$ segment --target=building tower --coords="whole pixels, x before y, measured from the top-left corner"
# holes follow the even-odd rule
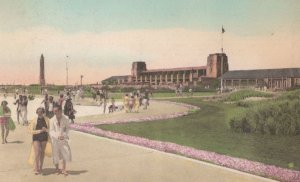
[[[210,54],[207,59],[207,63],[206,74],[207,77],[216,78],[218,78],[219,77],[225,73],[229,70],[228,59],[226,54],[224,53],[217,53],[213,54]]]
[[[146,63],[144,62],[133,62],[132,64],[131,75],[133,79],[134,82],[134,80],[137,81],[141,78],[139,78],[142,72],[147,70],[146,65]]]
[[[45,86],[45,75],[44,62],[44,58],[43,53],[40,58],[40,74],[39,81],[41,86]]]

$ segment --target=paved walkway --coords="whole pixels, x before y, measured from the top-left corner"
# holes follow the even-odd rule
[[[168,115],[172,113],[185,112],[189,110],[188,108],[182,106],[159,101],[151,101],[150,106],[146,111],[141,107],[138,113],[125,113],[124,110],[108,114],[108,109],[106,109],[106,114],[103,114],[103,106],[97,106],[95,102],[92,101],[92,99],[82,99],[80,105],[74,105],[75,110],[77,111],[76,116],[76,123],[80,123],[98,121],[108,121],[120,119],[124,119],[137,118],[145,117],[157,115]],[[36,117],[36,113],[35,112],[38,107],[43,106],[41,103],[43,99],[39,97],[30,102],[29,100],[28,107],[28,112],[27,117],[29,121]],[[16,101],[11,96],[6,99],[8,101],[8,105],[12,112],[12,118],[15,122],[17,121],[16,110],[16,105],[12,104]],[[122,105],[122,102],[116,102],[116,105]],[[3,100],[0,96],[0,101]],[[20,119],[21,124],[23,119]]]
[[[122,182],[127,181],[145,181],[154,182],[177,181],[239,181],[251,182],[254,181],[272,181],[270,180],[225,168],[175,155],[161,152],[117,141],[73,131],[70,132],[70,143],[73,153],[73,162],[68,165],[70,175],[66,177],[60,175],[54,174],[54,169],[51,158],[45,158],[44,172],[45,176],[35,176],[33,172],[33,168],[27,164],[27,159],[31,143],[31,137],[27,132],[27,127],[18,125],[16,131],[11,132],[8,139],[9,143],[4,145],[0,144],[0,181],[11,181],[15,182],[56,181],[118,181]],[[103,115],[97,106],[75,106],[79,111],[78,115],[82,117],[75,122],[83,122],[101,119],[109,120],[114,119],[123,118],[139,117],[147,115],[154,115],[168,114],[171,112],[183,112],[188,110],[188,108],[172,104],[153,101],[147,111],[142,110],[139,114],[134,113],[126,114],[123,112]],[[34,118],[36,107],[40,105],[41,99],[36,99],[30,102],[28,110],[28,119]],[[13,112],[15,108],[12,98],[8,98],[10,106]],[[16,119],[14,113],[12,118]]]
[[[159,182],[176,181],[180,182],[185,181],[204,181],[217,182],[221,181],[225,182],[244,181],[242,182],[272,181],[270,180],[225,168],[171,154],[161,152],[100,137],[90,135],[73,131],[70,132],[70,145],[73,153],[73,162],[69,163],[68,167],[70,175],[66,177],[60,175],[54,174],[54,169],[51,158],[45,158],[44,172],[45,176],[35,176],[33,172],[33,168],[27,164],[27,159],[31,143],[31,136],[27,134],[27,128],[22,126],[17,126],[17,130],[9,134],[8,144],[0,144],[0,181],[26,182],[47,181],[51,182],[56,181],[85,181],[94,182],[105,181],[122,182],[131,181]]]

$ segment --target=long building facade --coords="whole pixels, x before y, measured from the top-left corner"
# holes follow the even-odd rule
[[[221,76],[220,79],[222,80],[223,88],[228,89],[251,87],[256,88],[265,88],[271,90],[284,90],[297,87],[300,87],[300,68],[284,68],[280,69],[269,69],[247,70],[240,70],[230,71]]]
[[[117,84],[137,85],[141,84],[154,85],[162,85],[179,84],[188,85],[192,84],[194,85],[216,79],[225,73],[229,70],[228,59],[226,53],[217,53],[213,54],[210,54],[207,59],[207,65],[205,66],[186,67],[157,69],[147,69],[147,66],[145,62],[132,62],[131,75],[117,76],[113,76],[109,78],[102,81],[102,83],[110,84],[114,84],[119,85]]]

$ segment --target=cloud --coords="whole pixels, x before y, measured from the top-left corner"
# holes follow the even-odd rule
[[[69,83],[79,83],[80,75],[84,75],[84,83],[93,83],[98,82],[107,77],[114,75],[130,74],[131,64],[134,61],[138,61],[142,60],[146,61],[148,69],[157,68],[166,68],[186,66],[199,66],[206,65],[206,59],[209,53],[220,52],[221,40],[221,36],[220,32],[203,32],[195,30],[178,28],[170,29],[134,30],[128,31],[96,33],[87,32],[71,33],[66,33],[60,30],[49,27],[34,27],[36,28],[25,29],[14,32],[0,32],[0,61],[1,65],[0,72],[6,76],[0,77],[0,83],[34,83],[38,83],[39,65],[39,59],[42,52],[45,56],[46,74],[46,82],[51,83],[64,84],[66,81],[66,70],[65,72],[66,61],[69,61]],[[224,49],[229,58],[230,69],[247,69],[270,68],[293,67],[300,67],[298,49],[300,46],[300,34],[289,34],[285,32],[275,32],[269,36],[245,37],[232,34],[227,31],[224,35]]]

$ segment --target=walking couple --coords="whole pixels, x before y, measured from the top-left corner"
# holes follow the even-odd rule
[[[68,143],[69,137],[68,138],[69,126],[69,122],[67,118],[62,114],[62,109],[60,105],[54,104],[53,110],[55,115],[50,121],[45,115],[45,110],[41,107],[36,110],[37,116],[30,124],[29,131],[32,135],[32,140],[33,140],[28,162],[32,165],[34,165],[34,171],[36,175],[43,174],[43,168],[44,156],[52,157],[56,170],[57,174],[61,174],[68,175],[66,168],[66,162],[71,162],[71,150]],[[60,170],[59,165],[60,160],[62,163],[62,167]]]

